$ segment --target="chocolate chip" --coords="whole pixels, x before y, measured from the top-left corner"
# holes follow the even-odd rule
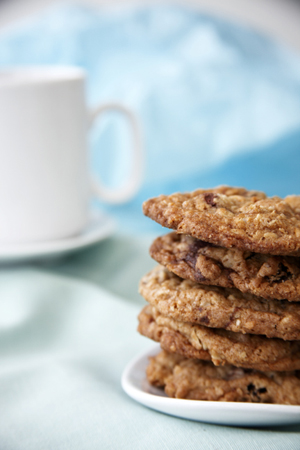
[[[200,283],[206,281],[206,279],[200,271],[198,271],[200,270],[196,271],[194,275],[195,281]]]
[[[267,390],[264,386],[263,388],[259,388],[258,391],[260,393],[266,393],[267,391]]]
[[[184,258],[180,258],[180,260],[186,261],[191,267],[195,268],[195,266],[197,258],[197,253],[191,253],[193,252],[186,254]]]
[[[218,197],[218,195],[211,193],[208,193],[204,194],[204,199],[206,203],[214,207],[215,205],[216,207],[216,203],[215,201]]]
[[[189,246],[189,251],[193,253],[195,253],[199,251],[197,250],[207,247],[212,247],[213,245],[209,243],[198,239],[194,239],[192,244],[190,245]]]
[[[200,318],[200,323],[210,324],[208,323],[210,322],[209,318],[206,316]]]
[[[196,263],[198,256],[198,251],[199,249],[207,246],[207,243],[197,239],[195,239],[192,245],[189,246],[189,251],[182,260],[186,261],[187,264],[194,269],[195,269]],[[197,282],[205,281],[206,279],[198,269],[195,273],[195,278]]]
[[[251,382],[247,387],[248,391],[251,392],[255,389],[255,387]]]

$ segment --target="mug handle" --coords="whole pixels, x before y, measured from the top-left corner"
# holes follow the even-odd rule
[[[132,139],[133,143],[132,148],[132,164],[128,179],[120,188],[115,189],[111,189],[103,185],[99,179],[92,177],[92,187],[94,194],[100,198],[100,199],[112,204],[118,204],[123,203],[131,199],[138,190],[142,182],[143,170],[143,151],[142,147],[140,126],[136,117],[128,108],[118,103],[106,103],[108,104],[99,105],[89,110],[90,118],[90,126],[98,116],[107,111],[116,111],[123,114],[129,122],[132,132]]]

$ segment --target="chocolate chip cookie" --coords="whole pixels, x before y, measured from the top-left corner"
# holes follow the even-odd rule
[[[189,235],[201,240],[226,248],[234,247],[243,250],[248,250],[252,252],[276,255],[289,255],[300,256],[300,196],[289,196],[284,199],[277,197],[268,198],[264,193],[244,189],[223,186],[212,189],[200,189],[190,193],[176,193],[168,196],[164,195],[148,200],[142,205],[144,214],[162,225],[175,230],[179,233]]]
[[[289,256],[279,256],[260,254],[234,248],[228,249],[211,244],[192,237],[173,232],[155,239],[150,248],[150,255],[154,259],[182,278],[205,284],[232,288],[236,288],[245,293],[251,293],[266,299],[288,300],[294,302],[300,302],[300,258]]]
[[[150,358],[150,363],[147,368],[147,378],[151,384],[163,387],[168,396],[178,398],[197,400],[241,402],[270,403],[300,405],[300,372],[261,372],[254,370],[246,370],[229,365],[216,367],[211,362],[185,358],[163,351],[156,356]]]
[[[235,289],[225,288],[203,285],[190,280],[185,280],[172,273],[162,266],[158,266],[141,279],[139,289],[142,296],[162,314],[177,320],[196,323],[214,328],[221,328],[236,332],[265,335],[270,338],[276,337],[286,340],[300,340],[300,303],[290,303],[286,301],[268,300],[249,294],[242,293]]]
[[[195,324],[178,321],[160,314],[158,310],[148,304],[140,313],[138,330],[141,334],[159,342],[162,348],[167,351],[177,353],[183,356],[191,358],[210,360],[216,365],[230,364],[239,367],[264,371],[285,371],[300,370],[300,341],[284,341],[276,338],[270,339],[263,336],[237,333],[221,329],[214,329]]]

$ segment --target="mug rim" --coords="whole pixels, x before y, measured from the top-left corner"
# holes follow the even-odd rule
[[[40,66],[35,65],[31,66],[22,66],[0,67],[0,89],[5,88],[30,85],[44,85],[48,84],[84,80],[86,77],[86,71],[82,68],[78,66],[64,65],[48,65]]]

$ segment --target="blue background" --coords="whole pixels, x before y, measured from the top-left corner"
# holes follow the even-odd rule
[[[247,28],[182,7],[168,6],[102,10],[66,4],[51,9],[0,34],[0,66],[54,64],[80,65],[88,71],[87,102],[91,107],[99,102],[114,100],[122,102],[138,114],[142,126],[145,151],[145,173],[143,185],[133,200],[125,206],[111,207],[100,205],[117,216],[125,229],[152,230],[155,226],[141,216],[141,202],[147,198],[163,193],[227,184],[263,190],[270,195],[300,194],[299,170],[300,166],[300,56],[279,44]],[[130,138],[121,119],[109,114],[91,133],[91,169],[111,185],[121,184],[127,172],[130,150]]]

